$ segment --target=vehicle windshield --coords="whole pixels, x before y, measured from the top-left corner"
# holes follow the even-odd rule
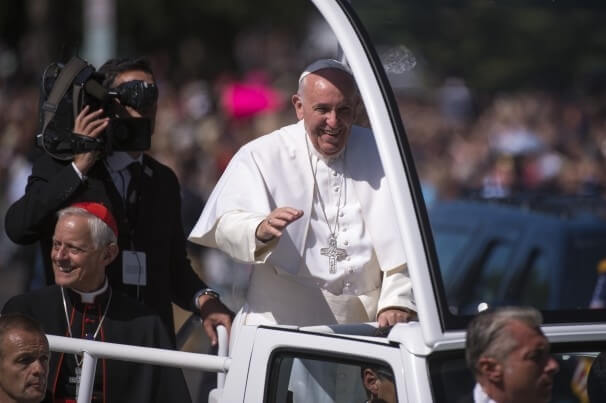
[[[606,156],[606,28],[603,23],[606,12],[605,6],[579,6],[572,2],[459,2],[446,6],[436,3],[384,0],[350,2],[364,25],[384,67],[395,96],[419,179],[439,265],[431,265],[442,284],[438,284],[446,328],[460,327],[462,318],[485,308],[511,304],[532,305],[543,310],[546,322],[585,320],[601,313],[588,310],[602,308],[606,302],[606,218],[604,160]]]

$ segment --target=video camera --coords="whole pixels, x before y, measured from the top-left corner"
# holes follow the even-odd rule
[[[149,149],[151,144],[151,119],[130,117],[124,106],[128,104],[140,112],[155,106],[158,94],[156,86],[140,81],[128,82],[109,90],[103,86],[104,75],[96,71],[94,67],[78,57],[73,57],[67,64],[53,63],[46,68],[42,76],[40,90],[40,132],[36,137],[36,144],[54,158],[62,160],[71,160],[75,154],[97,151],[107,154],[113,151],[144,151]],[[73,133],[75,119],[85,105],[89,105],[89,110],[93,111],[102,108],[105,116],[111,117],[108,126],[100,136],[94,138]]]

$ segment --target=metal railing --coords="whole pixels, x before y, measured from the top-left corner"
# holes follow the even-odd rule
[[[164,366],[213,372],[217,372],[217,387],[222,389],[225,379],[225,375],[231,365],[231,359],[227,356],[227,332],[224,326],[218,326],[217,330],[219,343],[218,355],[203,354],[129,345],[51,335],[47,335],[51,351],[73,354],[83,354],[82,370],[78,387],[77,403],[87,403],[91,401],[97,361],[99,359],[109,359]]]

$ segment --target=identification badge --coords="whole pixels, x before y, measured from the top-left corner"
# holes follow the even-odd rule
[[[127,250],[122,251],[122,280],[124,284],[136,285],[141,286],[146,286],[147,281],[146,270],[146,254],[142,252]]]

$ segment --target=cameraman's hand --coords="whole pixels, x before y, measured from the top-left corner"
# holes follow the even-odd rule
[[[101,117],[103,113],[102,108],[89,113],[89,107],[87,104],[80,112],[76,118],[73,132],[80,135],[96,138],[106,129],[109,123],[109,117]],[[99,154],[97,151],[87,152],[88,153],[75,154],[73,162],[82,174],[86,175],[97,159]]]

